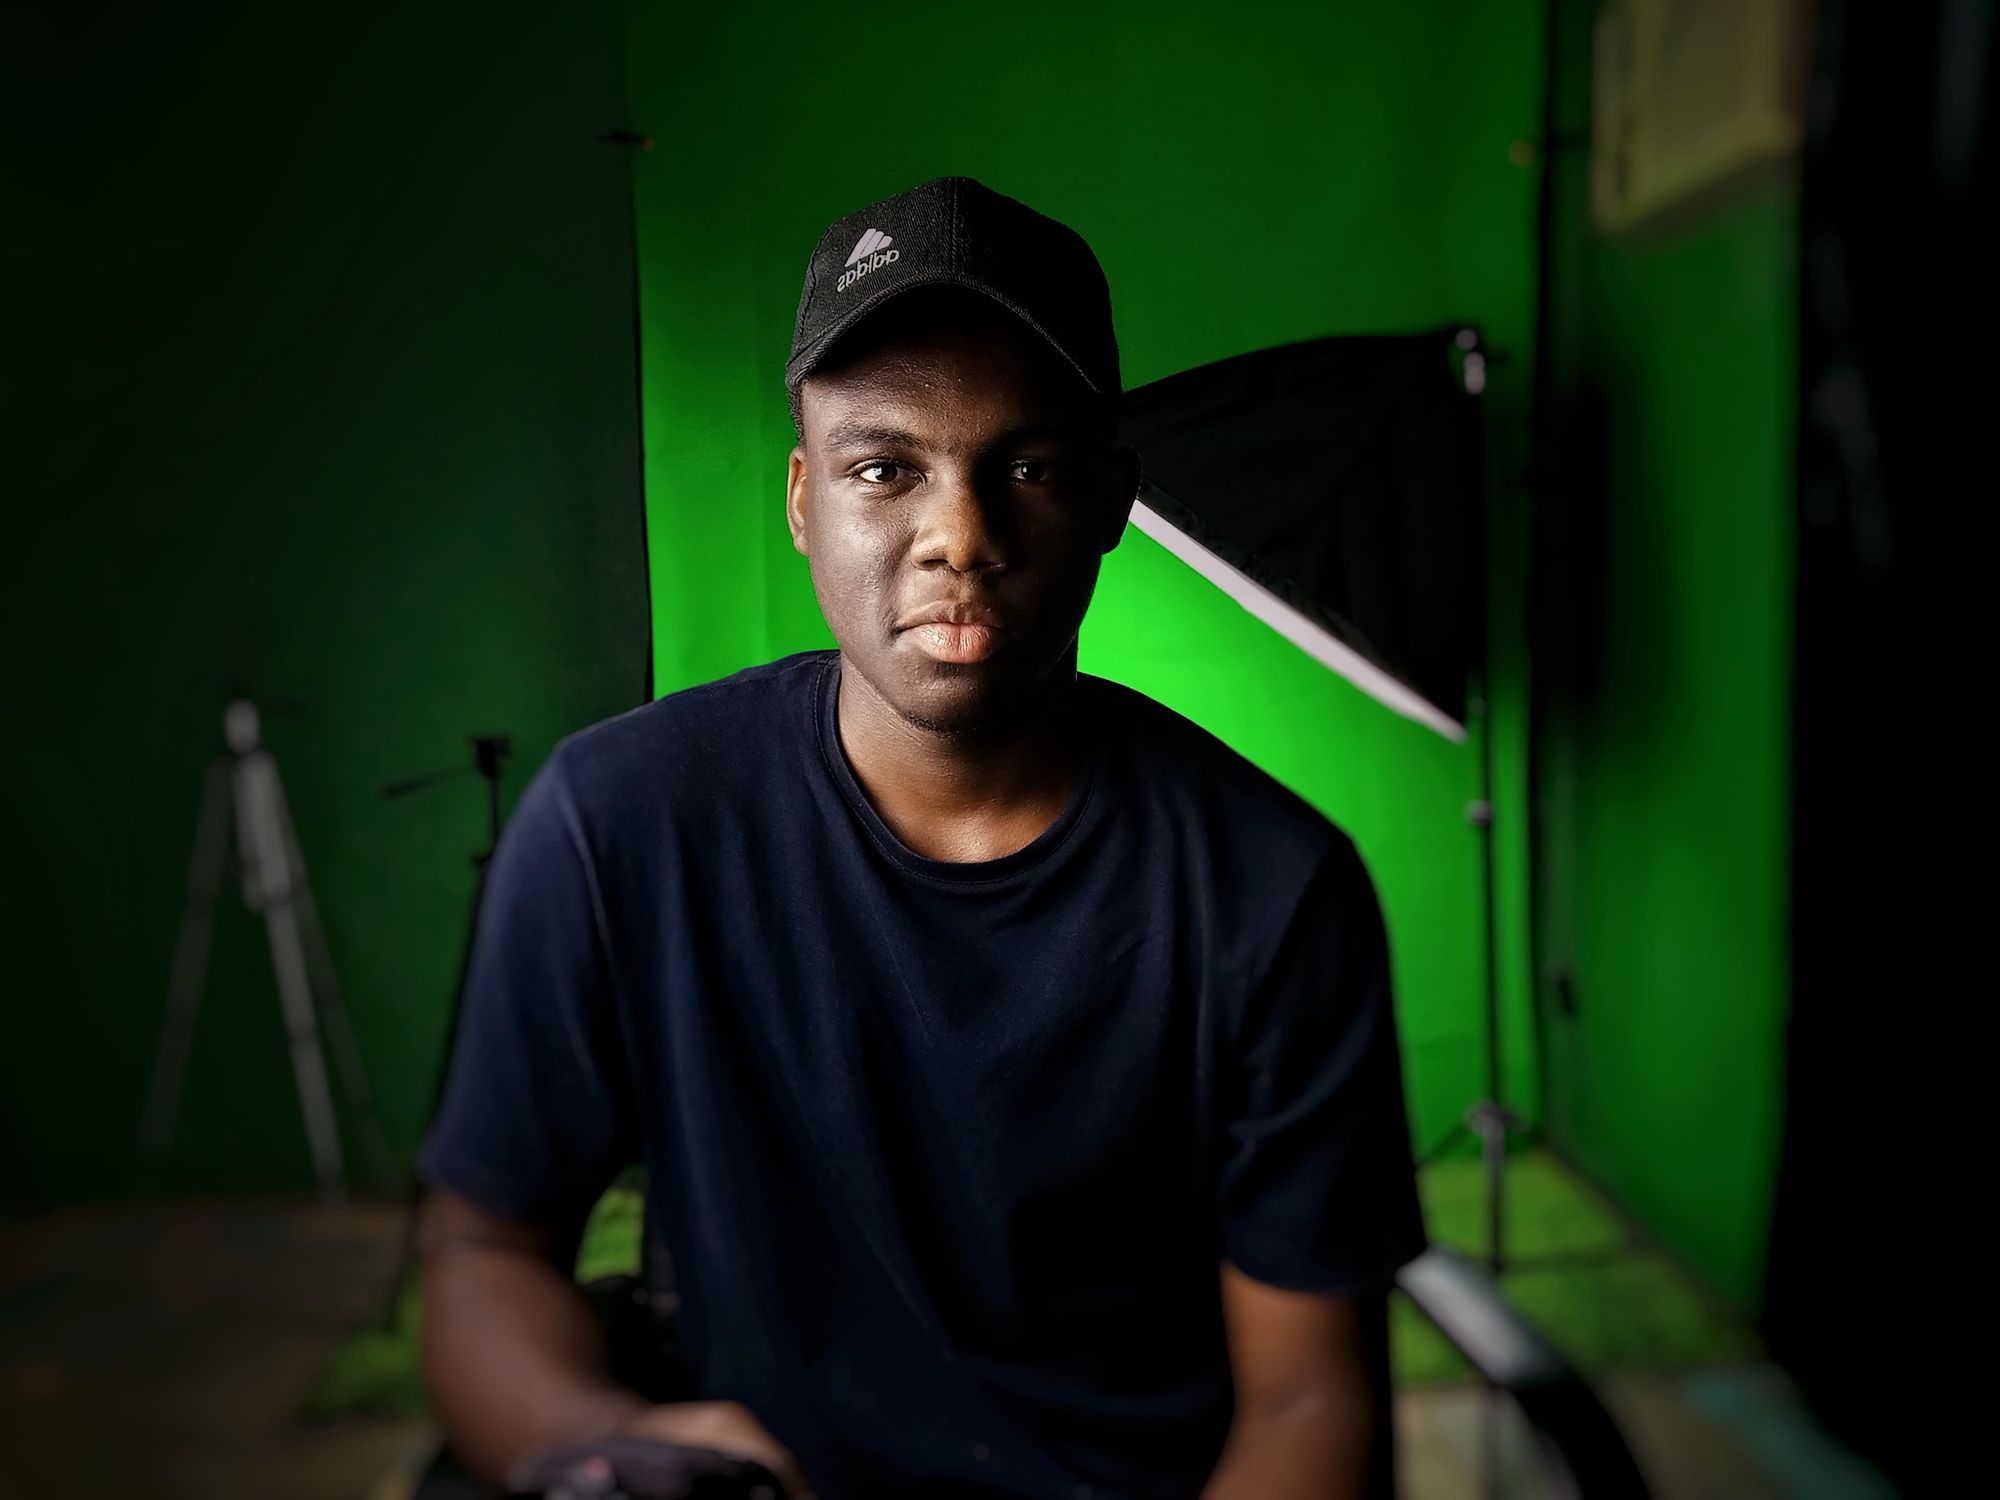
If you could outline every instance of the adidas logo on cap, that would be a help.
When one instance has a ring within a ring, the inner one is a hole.
[[[847,257],[845,264],[848,268],[836,282],[836,291],[843,291],[869,273],[898,260],[900,251],[889,248],[893,237],[875,228],[869,228]]]

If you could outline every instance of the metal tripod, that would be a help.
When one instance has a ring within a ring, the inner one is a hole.
[[[224,712],[225,753],[215,756],[207,770],[187,883],[186,903],[170,972],[166,1013],[155,1064],[141,1147],[140,1187],[155,1193],[163,1184],[205,982],[217,904],[228,865],[231,827],[245,906],[264,921],[306,1138],[321,1197],[330,1204],[346,1201],[346,1182],[339,1131],[321,1044],[322,1030],[330,1043],[341,1086],[383,1191],[395,1195],[400,1185],[338,987],[276,761],[262,742],[259,714],[249,701],[236,700]]]

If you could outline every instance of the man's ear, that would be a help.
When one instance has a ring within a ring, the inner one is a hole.
[[[1116,547],[1126,530],[1143,476],[1141,459],[1136,450],[1128,445],[1117,445],[1109,452],[1106,481],[1107,505],[1105,517],[1106,528],[1101,550],[1107,554]]]
[[[807,495],[807,462],[803,444],[794,448],[789,456],[786,498],[786,514],[794,548],[800,555],[809,556],[805,530],[805,510]]]

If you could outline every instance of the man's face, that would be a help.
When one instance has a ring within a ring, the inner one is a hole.
[[[791,456],[787,511],[795,547],[808,558],[818,602],[849,666],[886,705],[911,724],[942,733],[1002,727],[1020,715],[1058,667],[1066,668],[1103,557],[1122,533],[1138,484],[1137,460],[1098,419],[1080,380],[1034,332],[985,299],[913,291],[893,300],[844,342],[837,358],[805,381],[801,395],[802,440]]]

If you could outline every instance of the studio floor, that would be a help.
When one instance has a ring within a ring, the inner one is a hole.
[[[304,1499],[392,1500],[405,1495],[434,1441],[415,1377],[409,1298],[391,1315],[389,1290],[402,1226],[396,1209],[376,1204],[335,1210],[294,1202],[183,1202],[157,1214],[117,1208],[70,1208],[0,1228],[0,1440],[8,1493],[201,1500]],[[1519,1265],[1505,1280],[1514,1303],[1599,1385],[1659,1496],[1869,1500],[1894,1493],[1882,1478],[1823,1434],[1747,1330],[1548,1156],[1530,1152],[1510,1167],[1511,1241]],[[1503,1411],[1496,1424],[1486,1394],[1414,1309],[1399,1306],[1395,1327],[1403,1494],[1414,1500],[1467,1500],[1482,1493],[1483,1455],[1497,1442],[1507,1495],[1529,1495],[1527,1438]],[[1425,1196],[1434,1238],[1477,1252],[1481,1221],[1476,1164],[1449,1162],[1425,1170]],[[590,1253],[604,1269],[629,1253],[630,1204],[609,1204]]]

